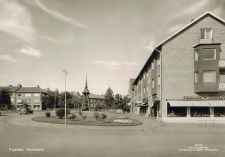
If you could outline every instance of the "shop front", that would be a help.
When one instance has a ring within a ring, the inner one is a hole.
[[[183,101],[168,100],[167,102],[166,100],[167,110],[167,116],[165,120],[168,122],[172,122],[191,123],[197,123],[201,120],[208,120],[208,121],[212,120],[216,121],[217,120],[225,120],[225,101],[223,100],[207,100],[191,101],[187,101],[181,100]]]

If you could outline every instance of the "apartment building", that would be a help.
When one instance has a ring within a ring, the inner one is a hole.
[[[10,85],[7,87],[2,87],[0,88],[5,88],[10,94],[11,102],[12,106],[13,104],[17,110],[20,110],[21,106],[22,108],[23,103],[26,103],[30,109],[31,108],[33,110],[42,110],[42,99],[47,93],[42,89],[39,86],[35,87],[21,87],[23,86],[19,84],[18,86],[14,86]]]
[[[131,98],[132,107],[134,108],[133,112],[141,115],[154,117],[164,122],[175,122],[180,123],[198,122],[202,120],[225,120],[225,20],[224,20],[210,12],[206,12],[194,20],[193,20],[184,27],[157,45],[146,62],[133,83],[131,92],[133,95]]]

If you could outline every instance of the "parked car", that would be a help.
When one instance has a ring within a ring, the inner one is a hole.
[[[114,113],[115,113],[116,110],[115,109],[111,109],[107,112]]]
[[[124,114],[124,111],[121,109],[119,109],[114,112],[117,113]]]
[[[20,116],[22,114],[33,114],[33,110],[32,110],[28,108],[26,109],[27,108],[22,108],[20,112],[19,111]]]

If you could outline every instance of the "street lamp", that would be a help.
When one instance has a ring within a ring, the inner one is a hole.
[[[64,115],[65,119],[65,125],[66,123],[66,79],[67,71],[64,69],[62,74],[65,75],[65,117]]]

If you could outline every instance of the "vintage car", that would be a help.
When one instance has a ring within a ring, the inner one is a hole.
[[[29,108],[22,108],[20,112],[19,111],[20,116],[22,114],[33,114],[33,110],[32,110]]]

